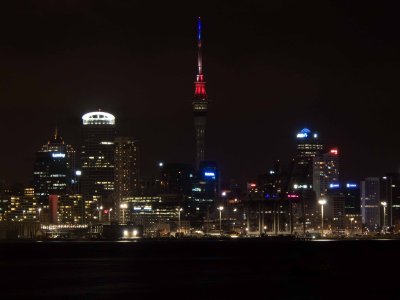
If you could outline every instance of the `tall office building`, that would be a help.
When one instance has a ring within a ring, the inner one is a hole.
[[[292,188],[296,185],[301,188],[308,189],[312,189],[314,172],[313,171],[313,161],[315,157],[321,155],[324,146],[320,143],[319,138],[317,133],[312,133],[308,128],[304,128],[296,135],[297,141],[297,151],[296,156],[292,164],[291,171],[291,186]]]
[[[316,155],[313,159],[313,188],[316,193],[316,196],[319,197],[326,195],[328,189],[334,187],[339,186],[339,176],[340,172],[339,163],[339,150],[336,148],[331,148],[328,152],[321,155]]]
[[[393,175],[392,180],[392,184],[391,197],[392,201],[391,202],[392,209],[391,214],[391,221],[390,225],[396,226],[398,229],[400,226],[400,174],[398,173],[395,175]]]
[[[377,230],[380,223],[380,179],[376,177],[369,177],[361,182],[361,204],[362,222],[368,227],[372,230]]]
[[[81,181],[81,190],[85,203],[86,210],[92,210],[101,205],[108,209],[113,207],[114,177],[115,155],[115,139],[116,135],[115,122],[115,117],[110,113],[99,111],[86,113],[82,116],[83,126],[83,139],[81,155],[81,166],[82,170]],[[95,215],[87,211],[85,215]]]
[[[132,137],[117,137],[115,140],[115,173],[114,210],[116,213],[116,219],[120,220],[120,205],[123,200],[121,199],[128,197],[137,196],[138,192],[139,177],[138,158],[138,148],[137,143]]]
[[[359,186],[355,183],[346,183],[345,187],[342,188],[343,192],[345,196],[345,214],[351,216],[358,216],[361,214],[360,207],[361,202],[360,201],[360,190]]]
[[[317,133],[312,133],[308,128],[304,128],[296,135],[297,141],[297,150],[296,161],[300,164],[307,164],[317,155],[321,154],[322,150],[323,150],[323,146],[320,142],[319,137]]]
[[[199,168],[197,185],[202,187],[202,193],[200,193],[202,199],[208,200],[214,200],[218,197],[220,188],[220,177],[221,179],[219,168],[218,170],[217,162],[213,161],[204,161],[200,163]]]
[[[340,183],[330,184],[325,193],[324,196],[326,196],[327,203],[325,207],[326,211],[326,216],[331,218],[332,220],[331,224],[332,228],[332,232],[337,233],[342,233],[345,228],[345,221],[346,223],[345,215],[346,217],[345,210],[345,205],[346,197],[344,191],[340,187]]]
[[[209,102],[208,97],[206,91],[206,83],[204,79],[202,60],[202,22],[199,16],[197,26],[198,24],[198,34],[197,38],[198,52],[198,60],[197,65],[198,69],[195,83],[195,87],[194,96],[192,102],[193,111],[194,117],[194,121],[196,141],[196,168],[199,168],[200,162],[205,159],[205,134],[207,115],[207,111]]]
[[[68,192],[72,185],[73,174],[75,170],[75,151],[71,146],[64,143],[64,141],[56,129],[54,135],[49,139],[48,143],[42,146],[41,150],[36,153],[36,157],[34,165],[34,185],[35,193],[40,205],[47,205],[49,195],[62,195]]]
[[[305,228],[310,224],[318,222],[316,218],[316,212],[320,209],[317,200],[318,195],[316,194],[313,187],[314,179],[314,174],[313,161],[315,157],[321,155],[323,150],[323,146],[320,141],[317,133],[313,133],[309,128],[304,128],[296,134],[296,155],[291,164],[289,172],[289,178],[288,192],[293,193],[299,196],[299,200],[298,203],[293,203],[294,216],[299,217],[301,214],[301,219],[305,220],[302,227]]]
[[[400,173],[388,173],[387,175],[381,178],[380,193],[380,200],[387,203],[385,219],[385,225],[390,227],[394,225],[398,227],[400,226]],[[381,218],[381,226],[383,226],[383,208],[381,211],[382,220]]]

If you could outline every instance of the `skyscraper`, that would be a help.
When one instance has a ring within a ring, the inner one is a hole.
[[[138,150],[137,143],[132,137],[117,137],[115,140],[115,177],[114,208],[113,208],[116,213],[116,219],[120,220],[120,205],[123,198],[130,197],[137,195],[138,187],[138,178],[139,174],[138,163]]]
[[[327,199],[326,210],[327,213],[326,216],[332,218],[332,232],[337,233],[342,233],[345,228],[345,205],[346,197],[343,191],[340,187],[339,183],[334,183],[329,185],[323,196]]]
[[[343,192],[345,196],[345,211],[346,215],[357,216],[361,214],[360,209],[360,190],[359,186],[355,183],[346,183],[345,187],[342,188]]]
[[[308,222],[318,222],[315,217],[319,207],[317,200],[320,195],[317,195],[313,187],[314,181],[314,175],[313,162],[315,157],[321,155],[323,150],[323,146],[320,141],[317,133],[312,133],[310,129],[304,128],[296,134],[297,150],[296,155],[291,164],[289,174],[290,174],[289,187],[288,191],[293,193],[299,196],[299,203],[293,203],[293,207],[294,215],[300,219],[300,214],[303,221],[303,231],[304,233]]]
[[[389,173],[385,176],[381,178],[380,193],[380,200],[387,203],[387,208],[385,209],[386,213],[385,220],[385,225],[389,227],[393,225],[399,226],[400,222],[400,173]],[[383,227],[383,210],[381,210],[381,215],[382,217],[381,224]]]
[[[339,176],[340,172],[339,167],[339,150],[336,148],[331,148],[328,152],[321,155],[316,155],[313,159],[313,188],[316,193],[316,196],[319,197],[326,195],[329,188],[335,187],[339,187]]]
[[[116,135],[115,124],[115,117],[110,113],[99,111],[86,113],[82,116],[83,126],[83,139],[81,155],[82,172],[81,181],[81,188],[83,197],[85,202],[86,209],[96,209],[96,205],[102,205],[106,208],[111,208],[113,204],[112,196],[114,189],[115,144],[114,143]],[[88,206],[86,202],[91,202],[92,204]]]
[[[209,101],[206,91],[206,83],[204,79],[202,61],[202,22],[199,16],[197,25],[198,27],[197,46],[198,44],[198,60],[197,65],[198,69],[195,83],[195,87],[194,96],[192,102],[193,111],[194,115],[194,121],[196,141],[196,168],[199,168],[200,162],[205,159],[205,133],[207,114],[208,105]]]
[[[199,171],[198,169],[197,175],[194,181],[193,180],[192,194],[188,202],[187,209],[187,214],[189,218],[191,223],[196,227],[201,226],[203,222],[207,217],[213,204],[218,196],[219,192],[220,174],[219,170],[217,166],[217,162],[213,161],[202,161],[199,166]]]
[[[75,152],[71,145],[66,145],[56,129],[54,135],[49,139],[48,143],[42,146],[41,150],[36,153],[36,157],[34,165],[34,182],[35,196],[38,198],[40,205],[47,205],[49,195],[62,195],[68,192],[72,183],[73,173],[75,169]]]
[[[304,128],[296,135],[297,141],[297,156],[296,156],[298,164],[307,164],[312,158],[321,153],[323,149],[323,145],[320,143],[318,133],[312,133],[308,128]]]
[[[315,157],[321,155],[324,146],[320,143],[319,138],[317,133],[312,133],[308,128],[304,128],[296,135],[297,141],[297,151],[296,156],[292,164],[291,171],[291,187],[293,188],[294,185],[300,186],[301,188],[310,189],[313,184],[313,161]]]
[[[380,179],[376,177],[369,177],[361,182],[361,204],[362,222],[371,229],[374,230],[378,229],[380,222]]]

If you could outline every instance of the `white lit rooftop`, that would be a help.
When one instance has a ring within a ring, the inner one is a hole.
[[[87,113],[82,116],[83,124],[84,125],[115,125],[115,118],[112,114],[105,112],[99,111],[95,111],[97,112],[91,112]]]

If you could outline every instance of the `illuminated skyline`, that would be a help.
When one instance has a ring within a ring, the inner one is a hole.
[[[197,49],[192,45],[198,29],[193,25],[200,14],[204,21],[208,91],[214,100],[207,116],[207,148],[207,158],[218,161],[224,177],[245,180],[263,172],[277,159],[283,160],[294,156],[295,140],[293,136],[299,128],[308,127],[317,130],[327,145],[340,146],[344,179],[359,180],[366,176],[374,176],[398,170],[400,146],[396,141],[397,129],[395,103],[400,96],[397,84],[399,44],[394,30],[399,27],[393,4],[365,1],[362,5],[324,1],[281,5],[277,2],[241,3],[203,1],[200,9],[198,4],[162,4],[156,9],[150,4],[129,4],[124,1],[95,4],[85,0],[67,5],[60,2],[49,7],[43,1],[31,5],[2,4],[2,38],[0,42],[0,96],[3,116],[2,137],[14,146],[2,148],[0,178],[12,182],[30,183],[35,152],[52,129],[57,125],[63,135],[77,150],[80,146],[80,118],[82,113],[100,108],[117,116],[120,135],[133,136],[141,141],[143,153],[142,169],[150,174],[158,161],[193,162],[193,110],[188,102],[193,94],[193,76]]]

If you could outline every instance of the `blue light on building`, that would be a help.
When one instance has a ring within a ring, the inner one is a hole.
[[[339,188],[340,186],[340,184],[338,183],[331,183],[330,185],[329,183],[329,188],[334,189],[335,188]]]
[[[215,177],[215,173],[213,172],[206,172],[205,171],[204,176],[209,177]]]
[[[297,134],[297,138],[307,138],[311,133],[311,132],[308,128],[304,128]]]
[[[348,188],[356,188],[359,186],[357,184],[353,183],[347,183],[346,186]]]

